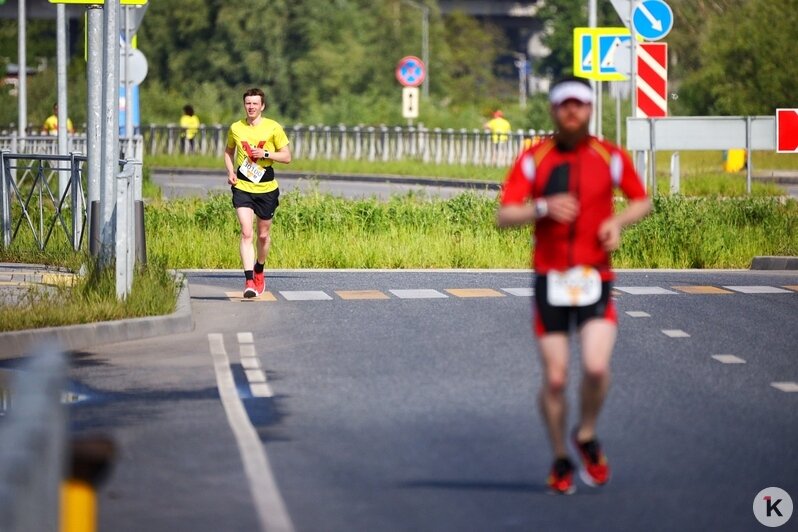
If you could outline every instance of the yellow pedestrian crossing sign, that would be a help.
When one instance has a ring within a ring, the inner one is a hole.
[[[574,75],[581,77],[598,81],[623,81],[628,79],[628,75],[615,69],[616,57],[621,53],[628,53],[629,47],[624,45],[631,41],[631,31],[624,27],[603,27],[599,28],[581,27],[574,29],[573,38],[574,50],[573,65]]]

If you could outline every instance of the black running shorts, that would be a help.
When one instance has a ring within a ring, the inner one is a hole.
[[[549,304],[547,296],[547,275],[537,275],[535,281],[534,326],[536,335],[541,336],[551,333],[568,333],[574,323],[578,329],[587,321],[594,318],[605,319],[617,324],[617,312],[611,296],[611,281],[602,281],[602,291],[599,301],[591,305],[580,307],[557,307]]]
[[[279,205],[279,188],[266,193],[252,193],[244,191],[231,186],[232,194],[232,203],[235,208],[244,207],[251,208],[257,217],[263,220],[271,220],[275,213],[276,209]]]

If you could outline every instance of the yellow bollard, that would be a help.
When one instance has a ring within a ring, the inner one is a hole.
[[[63,482],[61,486],[61,532],[96,532],[97,510],[96,492],[90,484],[84,481],[74,479],[70,479]]]

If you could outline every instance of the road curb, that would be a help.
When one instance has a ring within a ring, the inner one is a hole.
[[[81,349],[98,345],[142,339],[192,331],[194,327],[188,278],[183,275],[175,311],[168,315],[156,316],[64,326],[4,332],[0,334],[0,360],[23,356],[35,345],[47,342],[55,342],[62,348],[68,350]]]
[[[501,190],[501,184],[496,182],[458,179],[449,179],[433,177],[411,177],[387,174],[364,175],[360,174],[341,174],[321,172],[314,172],[287,170],[280,170],[276,177],[317,179],[328,181],[338,181],[372,183],[384,183],[426,186],[448,187],[455,188],[485,190]],[[224,176],[224,171],[195,168],[159,168],[152,169],[153,179],[158,175],[190,175],[213,176]]]
[[[798,257],[794,256],[758,256],[753,258],[750,270],[798,270]]]

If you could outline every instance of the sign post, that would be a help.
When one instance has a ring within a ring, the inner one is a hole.
[[[406,56],[399,61],[396,67],[395,74],[397,80],[403,86],[402,99],[402,105],[403,117],[407,119],[409,124],[412,125],[412,119],[418,118],[420,105],[418,87],[423,83],[426,75],[426,68],[424,62],[414,56]]]

